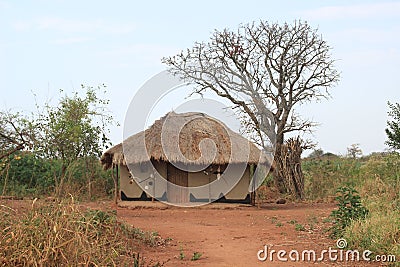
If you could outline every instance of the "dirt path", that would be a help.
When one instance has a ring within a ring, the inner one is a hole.
[[[328,238],[324,230],[330,226],[325,220],[335,206],[331,204],[287,204],[283,205],[269,204],[259,209],[252,207],[244,207],[224,205],[218,206],[211,206],[204,208],[171,208],[137,207],[124,208],[118,207],[117,216],[130,224],[145,230],[156,231],[164,238],[173,238],[169,246],[143,251],[142,255],[148,260],[167,261],[164,266],[301,266],[381,266],[377,264],[368,264],[364,262],[331,262],[325,253],[325,261],[315,263],[302,261],[296,262],[290,260],[286,262],[278,261],[277,255],[273,253],[273,260],[259,261],[256,253],[267,245],[269,250],[286,250],[289,254],[290,250],[297,250],[300,254],[304,250],[315,250],[318,258],[323,249],[336,248],[336,241]],[[194,252],[200,252],[202,255],[199,260],[194,261],[190,260]],[[185,256],[183,260],[178,257],[182,251]]]

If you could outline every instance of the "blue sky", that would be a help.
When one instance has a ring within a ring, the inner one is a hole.
[[[80,84],[93,85],[104,83],[109,87],[107,96],[111,101],[110,108],[117,120],[122,124],[129,104],[137,89],[147,80],[165,68],[160,59],[164,56],[169,56],[189,47],[196,41],[207,41],[214,29],[235,28],[241,23],[246,23],[261,19],[276,22],[291,22],[296,19],[306,20],[319,31],[333,49],[333,57],[338,59],[337,66],[342,74],[341,82],[332,91],[332,99],[302,106],[298,111],[304,116],[320,123],[311,137],[325,151],[343,154],[351,143],[359,143],[365,154],[385,149],[385,129],[387,117],[387,101],[400,102],[400,92],[397,77],[400,73],[400,1],[246,1],[120,1],[65,1],[61,0],[13,1],[0,0],[0,109],[6,109],[30,111],[34,109],[33,91],[40,102],[57,97],[59,88],[69,92],[79,88]],[[122,126],[112,128],[111,140],[116,143],[122,139]],[[176,103],[171,103],[170,109],[175,108]]]

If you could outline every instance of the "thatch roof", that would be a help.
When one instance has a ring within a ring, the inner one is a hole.
[[[129,137],[121,143],[111,148],[104,153],[101,158],[101,163],[105,169],[111,168],[112,164],[126,165],[126,161],[130,164],[146,162],[150,159],[159,161],[180,162],[189,162],[189,164],[202,164],[211,163],[217,165],[232,163],[244,163],[257,164],[260,160],[260,150],[251,142],[237,133],[231,130],[223,123],[203,113],[192,112],[179,114],[170,112],[156,122],[146,130]],[[206,155],[211,154],[212,158]]]
[[[124,158],[123,153],[122,143],[119,143],[119,144],[105,151],[100,160],[102,165],[105,170],[112,168],[112,164],[119,165],[126,165]]]

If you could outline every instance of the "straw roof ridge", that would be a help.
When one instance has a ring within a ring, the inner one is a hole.
[[[246,163],[257,164],[260,159],[261,151],[251,142],[239,134],[231,130],[222,122],[204,113],[196,112],[179,113],[169,112],[164,116],[157,120],[147,129],[129,137],[119,144],[111,148],[104,153],[101,158],[101,162],[104,168],[108,169],[114,164],[125,165],[146,162],[150,159],[160,161],[176,162],[190,164],[206,164],[210,163],[218,165],[233,163]]]

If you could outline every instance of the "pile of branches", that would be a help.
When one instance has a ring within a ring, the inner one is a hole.
[[[301,167],[301,155],[303,150],[307,149],[311,146],[305,142],[298,137],[296,138],[290,138],[283,144],[276,147],[276,155],[279,155],[279,159],[274,162],[279,166],[274,170],[278,173],[275,173],[280,179],[283,183],[283,185],[287,193],[292,195],[299,199],[304,199],[305,196],[304,191],[304,176]]]

